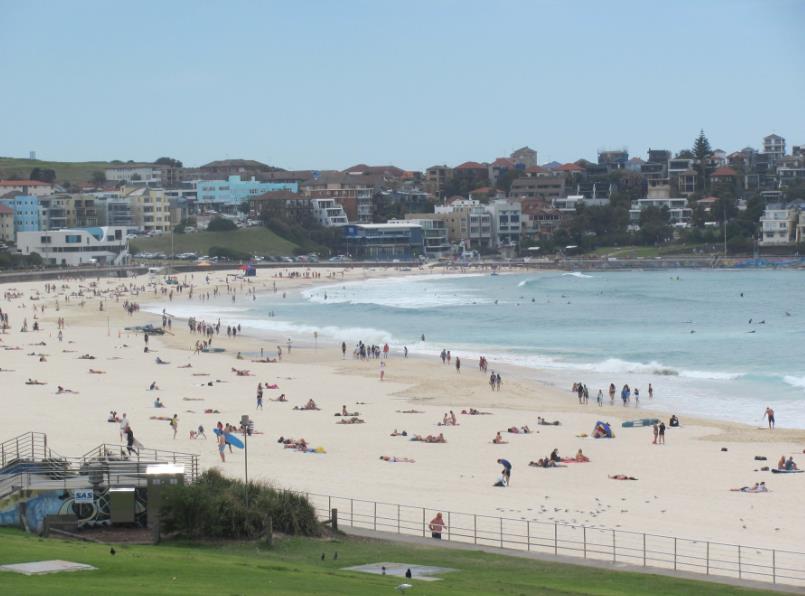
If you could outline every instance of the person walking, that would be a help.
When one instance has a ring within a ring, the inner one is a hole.
[[[461,362],[459,357],[456,357],[455,360],[455,364],[456,372],[459,373],[460,373]]]
[[[665,433],[666,427],[664,422],[660,422],[658,431],[658,444],[665,444]]]
[[[263,408],[263,388],[262,383],[258,383],[256,399],[257,401],[256,409],[258,409],[262,410]]]
[[[132,428],[129,426],[126,427],[127,450],[129,455],[133,453],[138,456],[138,453],[134,446],[135,444],[135,439]]]
[[[173,430],[173,439],[175,440],[177,435],[178,429],[178,414],[174,414],[169,423],[171,427]]]
[[[763,418],[768,418],[768,423],[769,429],[773,430],[775,426],[775,415],[774,411],[771,407],[767,407],[764,414]]]
[[[429,528],[432,534],[432,538],[441,540],[442,536],[442,533],[446,526],[441,512],[438,512],[436,516],[431,520],[429,524]]]
[[[502,379],[500,373],[495,374],[495,387],[496,391],[500,391]]]
[[[656,422],[653,425],[653,440],[652,444],[657,444],[658,438],[658,434],[659,430],[658,425]]]

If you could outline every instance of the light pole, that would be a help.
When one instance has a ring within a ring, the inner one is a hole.
[[[249,426],[251,422],[248,415],[244,414],[241,418],[241,425],[243,430],[244,440],[244,466],[245,488],[245,501],[246,507],[248,507],[249,497],[248,474],[248,442]]]

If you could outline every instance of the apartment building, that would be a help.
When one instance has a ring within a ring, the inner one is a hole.
[[[172,222],[169,199],[162,188],[141,187],[129,187],[122,189],[122,197],[130,202],[131,215],[134,226],[147,233],[161,233],[168,232],[177,222]]]
[[[18,195],[10,198],[0,199],[0,204],[4,205],[13,211],[13,222],[15,233],[26,231],[38,231],[41,229],[43,216],[39,197],[30,195]]]
[[[319,222],[322,226],[328,227],[341,226],[346,225],[349,221],[346,213],[342,206],[333,199],[327,198],[313,198],[309,199],[314,219]]]
[[[0,204],[0,242],[14,242],[16,238],[14,223],[14,210],[10,207],[4,204]]]
[[[637,200],[633,201],[629,212],[630,220],[631,224],[639,224],[641,212],[646,209],[650,208],[667,209],[669,216],[669,223],[674,224],[689,224],[692,220],[693,211],[688,206],[688,198],[642,198]]]
[[[10,179],[8,180],[0,180],[0,196],[6,195],[10,193],[21,195],[38,197],[47,196],[56,192],[58,187],[54,184],[36,180],[18,179]]]
[[[238,175],[231,175],[225,180],[203,180],[195,182],[196,200],[199,204],[207,208],[228,212],[236,210],[238,206],[252,198],[271,191],[283,190],[298,192],[298,183],[259,182],[253,177],[248,180],[244,180]]]
[[[39,254],[46,264],[53,265],[74,266],[92,264],[110,264],[117,265],[126,263],[129,255],[127,229],[120,227],[92,227],[88,228],[69,228],[58,230],[21,232],[17,233],[17,248],[22,255]]]
[[[486,207],[491,216],[493,240],[495,248],[515,247],[519,245],[521,236],[522,226],[522,211],[520,202],[506,199],[497,199],[489,203]]]
[[[405,225],[419,225],[423,231],[423,248],[425,256],[436,258],[449,254],[451,249],[448,237],[447,222],[443,219],[431,215],[407,214],[405,220],[390,220],[386,223],[392,224]]]
[[[427,191],[437,198],[442,198],[447,184],[452,179],[453,169],[445,165],[435,165],[426,169],[425,174],[425,187]]]
[[[548,202],[556,198],[560,198],[566,195],[566,180],[565,176],[559,175],[545,175],[545,171],[540,168],[540,172],[532,171],[532,175],[525,177],[515,179],[512,183],[509,194],[511,198],[537,199]]]
[[[444,217],[447,225],[449,243],[460,244],[466,249],[490,249],[493,245],[492,214],[478,201],[468,199],[456,198],[446,205],[436,206],[435,211],[436,216]]]
[[[787,208],[779,205],[775,205],[766,208],[760,220],[761,228],[761,237],[759,241],[759,246],[783,246],[791,244],[796,240],[799,227],[800,215],[797,209],[793,208]]]

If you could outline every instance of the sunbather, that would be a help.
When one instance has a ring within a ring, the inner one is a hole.
[[[611,479],[622,480],[639,480],[635,477],[629,476],[621,474],[616,474],[618,475],[613,475],[607,476]]]
[[[380,455],[380,459],[387,462],[415,463],[415,460],[406,457],[402,457],[390,456]]]
[[[503,439],[500,432],[498,431],[495,437],[493,438],[492,443],[497,444],[505,444],[508,442],[504,440]]]

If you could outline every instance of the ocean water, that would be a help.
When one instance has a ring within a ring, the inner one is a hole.
[[[647,383],[654,385],[653,408],[759,425],[767,404],[776,410],[778,426],[805,428],[805,273],[796,271],[677,270],[581,273],[539,272],[513,275],[430,275],[325,284],[282,299],[279,294],[220,308],[213,304],[190,305],[188,314],[237,322],[276,337],[292,336],[311,341],[315,331],[323,341],[389,343],[396,349],[406,344],[411,352],[436,356],[443,347],[462,357],[467,369],[475,367],[480,354],[486,355],[492,368],[501,363],[521,365],[529,378],[568,389],[574,380],[587,383],[593,403],[599,387],[606,393],[609,382],[640,388],[642,402],[648,406]]]

